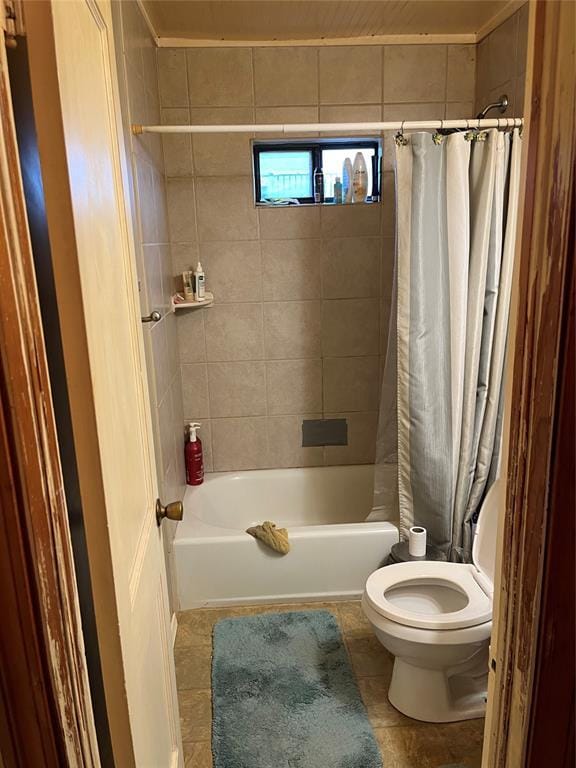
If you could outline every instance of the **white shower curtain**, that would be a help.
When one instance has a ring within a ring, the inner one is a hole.
[[[383,382],[377,442],[374,501],[370,520],[399,520],[402,539],[406,538],[411,525],[426,526],[430,543],[442,549],[452,561],[470,561],[473,525],[484,495],[496,476],[500,449],[502,383],[506,345],[518,203],[521,140],[517,129],[512,135],[495,130],[479,133],[453,134],[440,140],[429,133],[412,134],[396,145],[397,210],[397,246],[389,341]]]

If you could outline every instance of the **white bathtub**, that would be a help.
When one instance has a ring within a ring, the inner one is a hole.
[[[202,486],[188,487],[184,500],[184,520],[179,523],[174,544],[175,568],[181,610],[202,606],[360,597],[368,575],[382,564],[392,545],[398,541],[398,530],[392,523],[363,523],[372,506],[373,466],[355,466],[265,470],[209,474]],[[285,556],[278,555],[245,533],[245,528],[269,520],[288,529],[292,550]]]

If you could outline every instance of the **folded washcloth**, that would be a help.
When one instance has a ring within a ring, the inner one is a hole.
[[[286,529],[282,528],[278,529],[274,523],[270,521],[266,521],[261,525],[251,527],[246,530],[247,533],[260,541],[272,549],[282,554],[287,554],[290,550],[290,544],[288,538],[288,533]]]

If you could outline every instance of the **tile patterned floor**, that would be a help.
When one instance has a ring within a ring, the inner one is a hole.
[[[469,768],[480,768],[483,727],[483,720],[441,725],[424,724],[406,717],[394,709],[388,701],[387,693],[392,667],[392,658],[376,639],[368,622],[363,616],[359,602],[342,602],[282,605],[266,605],[221,609],[203,609],[181,612],[178,617],[178,629],[175,648],[176,670],[185,763],[189,768],[212,768],[210,737],[211,731],[211,693],[210,689],[211,637],[213,624],[220,618],[290,610],[330,610],[338,620],[361,693],[381,751],[384,768],[436,768],[447,765],[460,764]]]

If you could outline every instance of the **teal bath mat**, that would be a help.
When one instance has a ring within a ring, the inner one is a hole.
[[[221,620],[215,625],[212,674],[213,718],[212,747],[215,768],[382,768],[379,751],[351,669],[336,620],[326,610],[269,614]]]

